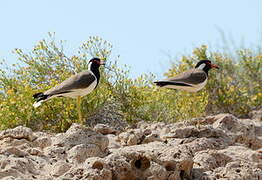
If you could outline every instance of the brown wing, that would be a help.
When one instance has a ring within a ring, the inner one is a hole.
[[[96,79],[96,77],[89,71],[85,71],[87,72],[82,72],[78,74],[72,76],[56,86],[46,91],[44,94],[49,95],[62,94],[60,93],[70,92],[77,89],[84,89],[89,87]]]
[[[193,85],[201,83],[205,81],[207,77],[207,74],[202,70],[194,69],[190,69],[192,70],[189,70],[176,76],[165,80],[165,81],[169,81],[180,82],[191,84]]]

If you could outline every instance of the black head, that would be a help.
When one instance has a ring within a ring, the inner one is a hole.
[[[210,60],[201,60],[196,64],[195,68],[200,69],[201,69],[207,73],[208,75],[208,71],[213,68],[215,68],[219,69],[219,67],[217,65],[213,64],[212,63]]]
[[[91,63],[92,67],[94,64],[94,66],[98,66],[99,68],[100,65],[104,65],[104,63],[101,59],[97,58],[93,58],[88,62]]]
[[[104,61],[103,61],[98,58],[93,58],[88,62],[92,64],[89,66],[89,70],[93,72],[93,73],[96,77],[97,78],[97,82],[99,82],[100,76],[100,74],[99,69],[100,65],[105,65]]]
[[[89,64],[89,70],[93,71],[91,72],[99,71],[99,69],[100,65],[104,65],[105,64],[104,61],[103,61],[98,58],[92,58],[89,62],[90,66]]]

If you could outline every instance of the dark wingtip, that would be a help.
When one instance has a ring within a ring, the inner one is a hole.
[[[186,86],[193,87],[189,84],[188,84],[181,82],[177,82],[173,81],[175,82],[167,81],[158,81],[153,83],[156,83],[157,86],[161,87],[169,85],[184,86]]]
[[[33,95],[33,96],[35,99],[40,97],[44,95],[43,92],[40,92]]]
[[[164,82],[158,81],[153,82],[158,86],[162,87],[163,86],[167,84]]]

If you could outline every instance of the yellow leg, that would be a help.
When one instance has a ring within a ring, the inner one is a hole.
[[[83,124],[82,119],[81,106],[81,98],[79,95],[77,98],[77,109],[78,113],[79,123]]]

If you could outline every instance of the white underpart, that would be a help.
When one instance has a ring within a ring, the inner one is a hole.
[[[80,89],[70,90],[73,92],[63,94],[63,96],[68,97],[75,98],[79,96],[84,96],[92,92],[95,88],[97,84],[97,79],[95,79],[95,81],[86,88],[84,89]],[[56,96],[60,96],[62,95],[58,95]],[[56,97],[55,95],[54,97]]]
[[[33,104],[34,108],[36,108],[40,106],[42,104],[43,100],[42,100],[38,102],[36,102]]]
[[[95,76],[95,80],[86,88],[82,89],[75,89],[69,90],[72,92],[63,94],[55,95],[54,95],[44,100],[38,101],[40,102],[36,102],[32,105],[36,108],[40,106],[43,102],[51,99],[55,97],[61,96],[61,95],[65,97],[76,98],[79,96],[84,96],[92,92],[95,88],[97,84],[97,80]]]
[[[206,80],[202,83],[196,85],[190,84],[189,85],[191,86],[183,86],[171,85],[167,85],[163,87],[167,88],[170,88],[175,89],[184,90],[188,92],[196,92],[200,90],[205,86],[207,82],[207,77]]]
[[[201,63],[201,65],[196,68],[202,70],[203,70],[206,65],[204,62],[202,65]]]

